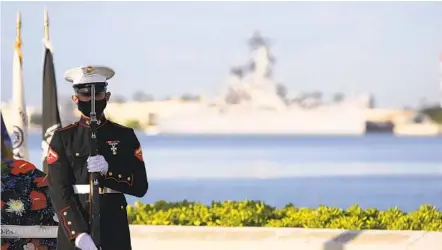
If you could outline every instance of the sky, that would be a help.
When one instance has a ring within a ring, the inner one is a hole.
[[[112,93],[130,99],[135,91],[141,90],[160,98],[168,96],[177,97],[185,93],[202,94],[206,96],[216,96],[225,84],[231,67],[249,62],[249,51],[246,40],[257,30],[271,41],[271,51],[276,59],[274,77],[277,82],[286,85],[290,97],[302,92],[321,91],[327,98],[339,91],[350,97],[370,93],[375,96],[376,105],[387,108],[409,106],[413,107],[423,98],[432,103],[438,103],[440,96],[440,72],[439,59],[442,52],[442,2],[244,2],[1,2],[1,97],[3,102],[11,99],[13,45],[15,40],[15,23],[17,10],[22,12],[23,72],[27,105],[41,106],[43,43],[43,10],[48,9],[50,21],[50,38],[53,46],[59,96],[66,97],[72,94],[72,87],[63,79],[63,73],[73,67],[93,64],[108,65],[116,71],[116,75],[109,83],[109,89]]]

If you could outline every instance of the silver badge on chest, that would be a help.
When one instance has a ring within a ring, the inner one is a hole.
[[[119,143],[119,141],[106,141],[106,143],[110,146],[110,150],[111,150],[113,155],[117,155],[118,151],[117,153],[118,148],[117,147]]]

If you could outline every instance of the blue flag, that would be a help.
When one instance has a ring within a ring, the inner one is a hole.
[[[2,165],[5,164],[10,164],[13,160],[13,149],[10,137],[7,131],[2,114],[1,115],[1,159]]]

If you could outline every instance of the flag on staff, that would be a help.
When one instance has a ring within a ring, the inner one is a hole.
[[[11,140],[7,131],[3,118],[2,114],[0,114],[1,118],[1,155],[2,171],[3,169],[3,165],[6,164],[10,163],[13,159],[13,150]]]
[[[21,48],[21,17],[20,12],[18,12],[17,17],[17,28],[16,41],[14,46],[13,61],[13,106],[14,110],[13,115],[14,120],[12,121],[13,129],[12,133],[13,141],[13,154],[15,159],[21,159],[28,160],[28,150],[27,146],[28,136],[27,132],[28,126],[28,120],[24,96],[24,90],[22,72],[22,62],[23,60]]]
[[[46,158],[50,142],[55,131],[56,130],[61,127],[61,121],[58,107],[58,103],[56,82],[55,73],[52,50],[49,39],[49,25],[47,12],[45,10],[44,15],[44,26],[45,30],[44,43],[44,50],[43,77],[43,96],[42,119],[42,128],[43,136],[42,140],[43,154],[43,171],[48,174],[47,167]]]

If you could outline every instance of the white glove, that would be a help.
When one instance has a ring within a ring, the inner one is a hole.
[[[76,247],[81,249],[82,250],[97,250],[97,248],[94,243],[90,235],[86,233],[82,233],[76,237],[75,241],[75,245]]]
[[[104,157],[101,155],[95,155],[97,156],[92,156],[87,159],[87,163],[88,172],[98,172],[102,175],[106,174],[108,170],[108,164]]]

